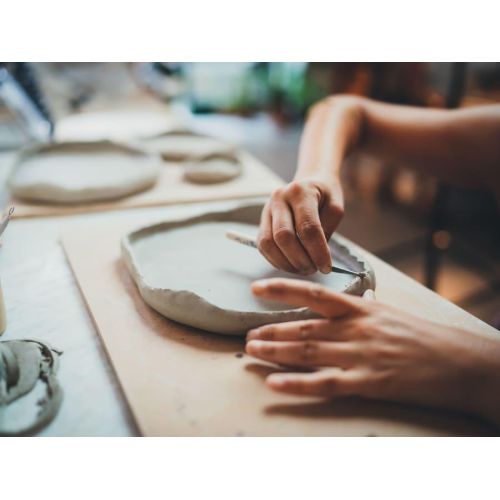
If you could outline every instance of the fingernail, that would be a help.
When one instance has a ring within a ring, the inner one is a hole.
[[[267,283],[266,280],[260,280],[252,283],[251,288],[253,293],[257,294],[261,293],[265,290],[266,284]]]
[[[271,386],[275,388],[279,388],[283,387],[286,383],[286,378],[281,375],[277,374],[272,374],[267,377],[266,382]]]
[[[331,266],[322,266],[320,269],[320,271],[324,274],[329,274],[331,271]]]
[[[261,341],[257,340],[252,340],[246,344],[246,349],[245,349],[248,354],[256,354],[259,350],[261,346]]]
[[[259,332],[259,330],[257,329],[253,329],[249,331],[248,332],[246,338],[247,341],[258,338]]]

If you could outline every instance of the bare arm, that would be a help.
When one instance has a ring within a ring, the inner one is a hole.
[[[500,105],[482,106],[460,110],[425,109],[386,104],[354,96],[336,96],[324,100],[314,106],[310,111],[301,142],[297,172],[292,183],[274,193],[265,208],[259,238],[259,249],[277,267],[293,272],[311,273],[318,269],[325,271],[331,263],[326,243],[340,222],[343,214],[343,199],[340,181],[340,170],[344,159],[353,151],[365,152],[390,161],[403,163],[417,170],[431,174],[445,181],[468,186],[500,190]]]
[[[500,184],[500,105],[489,105],[457,110],[428,109],[387,104],[352,96],[340,96],[326,99],[312,109],[303,136],[296,179],[315,173],[326,179],[338,174],[343,159],[352,150],[362,151],[390,161],[400,162],[444,180],[469,186],[490,188]]]

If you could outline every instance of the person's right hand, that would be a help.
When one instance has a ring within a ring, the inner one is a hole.
[[[262,214],[258,239],[258,247],[263,256],[275,267],[289,272],[307,275],[319,270],[325,274],[331,272],[332,260],[328,245],[328,241],[340,222],[344,212],[342,187],[338,181],[331,186],[315,179],[294,180],[286,186],[276,189],[264,207]]]

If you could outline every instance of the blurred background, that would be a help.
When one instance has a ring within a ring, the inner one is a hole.
[[[113,108],[162,106],[189,120],[199,130],[238,144],[255,154],[287,182],[293,178],[303,121],[308,107],[322,97],[337,93],[361,95],[388,102],[427,107],[453,108],[500,102],[500,63],[155,63],[0,63],[0,150],[15,150],[32,140],[49,140],[57,126],[73,115]],[[346,199],[346,215],[339,229],[341,233],[461,307],[498,328],[500,324],[500,234],[499,201],[489,193],[455,188],[437,183],[433,178],[414,173],[403,165],[385,164],[368,157],[351,157],[343,170]]]

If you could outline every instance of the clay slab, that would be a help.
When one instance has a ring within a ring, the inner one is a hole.
[[[183,177],[190,182],[198,184],[214,184],[222,182],[227,182],[241,175],[243,167],[237,154],[227,154],[223,155],[217,154],[196,160],[187,166]]]
[[[14,166],[8,180],[8,185],[13,195],[21,199],[40,202],[69,204],[117,199],[153,187],[158,177],[161,166],[159,158],[132,147],[108,141],[98,141],[96,142],[68,142],[45,145],[30,149],[21,154]]]
[[[307,308],[291,309],[289,305],[255,298],[250,291],[251,282],[261,278],[282,277],[308,280],[323,284],[336,291],[361,295],[366,289],[375,287],[374,273],[369,265],[339,240],[333,239],[331,243],[332,254],[336,264],[356,271],[366,271],[367,279],[334,273],[327,275],[317,273],[311,277],[304,278],[276,270],[255,250],[228,240],[225,236],[226,231],[231,230],[254,236],[257,232],[262,205],[252,205],[225,212],[211,213],[202,216],[181,221],[161,223],[134,231],[122,240],[122,256],[145,302],[165,316],[178,322],[213,332],[227,334],[243,334],[251,328],[264,324],[309,318],[314,316]]]
[[[213,155],[220,155],[231,153],[235,148],[234,146],[214,138],[207,136],[188,130],[173,130],[154,136],[141,139],[138,143],[140,147],[153,154],[160,154],[165,161],[182,161],[198,159]]]

